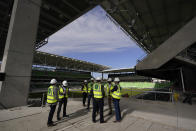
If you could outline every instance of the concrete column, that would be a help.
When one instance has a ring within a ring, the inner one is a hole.
[[[5,79],[4,81],[0,83],[0,106],[6,108],[14,107],[19,106],[26,105],[27,101],[30,83],[32,66],[33,57],[37,31],[39,19],[41,0],[14,0],[14,2],[8,33],[5,47],[1,70],[1,72],[7,73],[6,74]]]
[[[163,43],[156,49],[146,57],[143,61],[139,62],[136,66],[136,70],[142,70],[153,69],[157,69],[166,63],[170,60],[175,57],[182,51],[193,44],[196,40],[195,33],[196,35],[196,17],[195,17],[183,27],[167,40]]]

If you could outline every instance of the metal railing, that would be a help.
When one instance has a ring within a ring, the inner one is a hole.
[[[140,89],[132,87],[130,88],[123,88],[122,95],[123,96],[125,96],[127,94],[129,98],[141,99],[142,100],[147,99],[145,100],[163,101],[160,99],[160,94],[168,94],[168,99],[167,101],[173,102],[173,92],[167,91],[169,90],[162,91],[151,88],[142,88]],[[77,88],[79,89],[74,88],[76,89],[71,89],[69,90],[70,94],[69,93],[69,98],[78,98],[82,97],[81,89]],[[41,103],[42,108],[46,103],[46,92],[43,92],[42,95],[42,97],[40,97],[41,101],[40,101]],[[147,95],[150,95],[150,99],[149,100]],[[164,101],[166,101],[166,100],[162,100]],[[159,88],[162,89],[164,88]],[[159,96],[159,99],[156,98],[158,98]],[[153,96],[153,100],[152,98]]]

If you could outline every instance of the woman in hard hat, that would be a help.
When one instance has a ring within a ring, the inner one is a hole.
[[[121,113],[119,104],[121,97],[121,88],[119,84],[120,80],[118,77],[114,78],[114,84],[115,82],[114,87],[111,91],[112,93],[112,97],[115,110],[116,116],[116,120],[113,122],[120,122],[121,120]]]
[[[62,104],[63,106],[63,117],[69,117],[66,113],[67,102],[69,89],[68,86],[68,84],[66,80],[65,79],[62,83],[62,86],[59,87],[59,94],[58,92],[59,96],[59,104],[57,114],[57,120],[60,120],[60,115]]]

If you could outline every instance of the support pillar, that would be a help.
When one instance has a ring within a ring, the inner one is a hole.
[[[0,82],[0,107],[7,108],[8,108],[25,105],[27,104],[29,89],[31,77],[32,66],[34,50],[35,50],[35,44],[36,38],[40,12],[41,0],[14,0],[14,3],[10,22],[9,27],[4,53],[1,70],[1,72],[4,72],[6,74],[4,82]]]
[[[185,25],[180,29],[172,36],[167,40],[164,42],[156,49],[152,52],[144,59],[136,65],[136,70],[144,70],[153,69],[157,69],[159,68],[170,60],[177,56],[179,53],[190,46],[195,43],[196,39],[195,35],[196,33],[196,17],[195,17],[191,20]]]

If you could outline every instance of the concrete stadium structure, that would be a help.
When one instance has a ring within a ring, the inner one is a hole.
[[[135,40],[139,46],[143,48],[148,53],[147,57],[136,65],[136,70],[138,74],[155,77],[174,80],[182,82],[182,86],[184,90],[188,86],[192,89],[196,83],[195,82],[195,59],[196,25],[196,1],[194,0],[78,0],[60,0],[56,1],[52,0],[8,0],[4,1],[0,1],[0,15],[2,19],[0,21],[0,57],[2,60],[1,72],[6,74],[3,82],[0,82],[0,103],[6,108],[17,106],[25,105],[27,99],[34,53],[34,51],[47,43],[47,38],[80,16],[96,6],[101,5],[108,13],[108,17],[127,34],[130,38]],[[10,95],[11,93],[12,99],[7,99]]]

